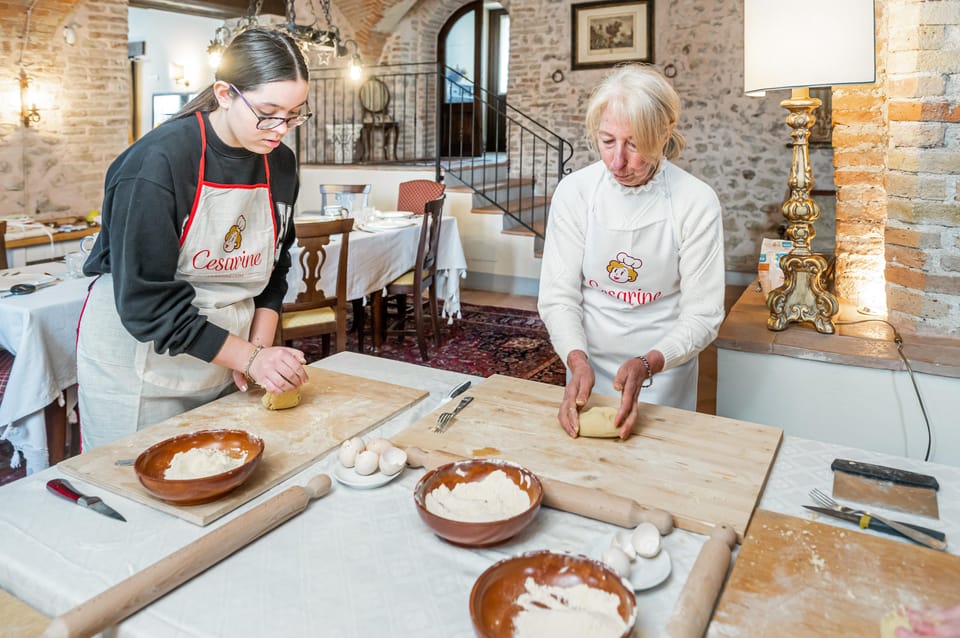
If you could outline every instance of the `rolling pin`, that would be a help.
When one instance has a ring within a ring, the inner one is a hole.
[[[701,549],[668,622],[665,634],[667,638],[701,638],[705,633],[715,605],[728,571],[732,555],[732,549],[738,540],[735,530],[723,524],[715,528]]]
[[[91,636],[114,625],[266,533],[303,511],[311,500],[324,496],[332,489],[329,475],[319,474],[311,479],[305,487],[297,486],[291,487],[203,537],[163,558],[157,562],[56,618],[50,623],[40,638],[67,638]]]
[[[543,487],[543,504],[552,508],[628,528],[635,527],[643,522],[649,522],[655,525],[663,536],[673,531],[673,520],[670,513],[660,509],[644,507],[631,498],[610,494],[596,488],[584,487],[565,482],[538,476]],[[447,452],[436,450],[428,451],[415,447],[406,448],[408,466],[432,469],[448,463],[463,460],[465,458]]]

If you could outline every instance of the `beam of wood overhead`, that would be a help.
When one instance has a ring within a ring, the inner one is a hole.
[[[130,0],[129,7],[160,10],[212,18],[227,19],[245,16],[250,5],[248,0]],[[270,14],[285,15],[285,4],[283,0],[264,0],[261,12],[263,14]]]

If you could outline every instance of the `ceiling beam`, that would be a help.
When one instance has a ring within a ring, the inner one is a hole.
[[[248,0],[130,0],[129,6],[135,8],[152,9],[219,19],[225,19],[241,17],[246,14],[250,4]],[[263,14],[270,14],[285,15],[285,4],[283,0],[264,0],[261,12]]]

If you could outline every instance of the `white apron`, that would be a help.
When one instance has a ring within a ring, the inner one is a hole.
[[[156,354],[153,342],[138,342],[123,328],[115,306],[112,275],[103,275],[93,283],[81,316],[78,339],[78,373],[82,442],[84,451],[208,402],[230,390],[233,371],[188,355]],[[195,290],[194,306],[214,324],[244,339],[248,338],[255,308],[253,299],[265,289],[275,264],[277,233],[269,184],[269,167],[265,155],[266,183],[251,185],[220,185],[205,181],[206,130],[202,117],[198,112],[202,143],[197,197],[181,232],[176,279],[189,282]]]
[[[596,376],[595,392],[612,396],[621,395],[613,389],[613,381],[621,365],[630,358],[647,353],[672,327],[678,317],[680,296],[679,250],[665,173],[640,194],[626,194],[608,189],[598,191],[589,203],[582,274],[583,319],[590,361]],[[696,408],[698,358],[694,358],[686,363],[657,375],[652,385],[641,392],[638,400],[692,410]],[[611,215],[603,211],[627,211],[623,214]],[[623,203],[623,197],[630,201],[626,207]]]

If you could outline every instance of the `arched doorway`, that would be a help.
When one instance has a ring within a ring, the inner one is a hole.
[[[441,155],[479,155],[486,151],[498,152],[505,149],[506,131],[504,109],[506,101],[507,73],[509,57],[509,15],[499,4],[479,0],[469,3],[453,14],[442,27],[438,36],[438,52],[440,63],[446,71],[442,112]]]

